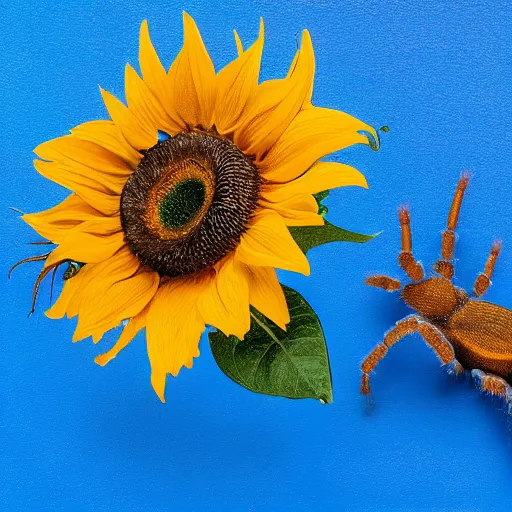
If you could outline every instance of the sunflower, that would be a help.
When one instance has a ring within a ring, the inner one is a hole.
[[[72,194],[54,208],[38,213],[23,215],[23,219],[54,247],[49,253],[26,260],[44,260],[44,267],[35,285],[35,296],[42,278],[62,264],[68,264],[62,293],[46,314],[50,318],[79,317],[72,341],[91,337],[96,344],[110,328],[125,324],[119,338],[111,349],[94,360],[102,366],[111,361],[145,327],[153,390],[163,403],[167,373],[176,377],[183,366],[191,368],[205,325],[242,339],[250,328],[250,305],[285,330],[290,318],[283,292],[276,276],[276,268],[309,275],[309,262],[291,235],[289,226],[318,226],[325,223],[313,194],[344,185],[367,186],[363,174],[342,163],[318,162],[321,157],[357,143],[370,144],[365,132],[377,137],[372,127],[345,113],[311,105],[315,63],[310,35],[306,29],[286,77],[258,83],[264,38],[263,20],[256,41],[246,50],[234,32],[238,56],[217,74],[193,19],[184,12],[184,47],[166,72],[151,42],[146,21],[141,24],[139,58],[141,76],[128,64],[125,70],[126,105],[104,89],[100,90],[110,119],[86,122],[70,130],[70,134],[46,142],[36,147],[35,167],[40,174],[70,190]]]

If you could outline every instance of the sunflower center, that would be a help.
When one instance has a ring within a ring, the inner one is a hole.
[[[233,143],[217,136],[200,133],[182,133],[157,144],[146,152],[139,165],[125,185],[121,198],[121,219],[127,244],[143,263],[162,275],[175,276],[195,273],[212,266],[237,247],[251,215],[258,205],[260,180],[258,169]]]
[[[170,191],[165,195],[158,208],[159,219],[161,223],[165,228],[170,229],[182,228],[196,215],[204,204],[206,193],[205,185],[199,179],[185,179],[177,184],[174,189]]]

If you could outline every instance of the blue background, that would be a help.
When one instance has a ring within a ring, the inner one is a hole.
[[[483,265],[494,237],[503,237],[504,246],[487,299],[512,308],[512,190],[511,89],[512,19],[509,1],[387,2],[382,0],[316,1],[151,2],[145,1],[36,2],[2,1],[0,131],[2,135],[0,284],[1,290],[0,499],[4,510],[301,510],[410,511],[415,510],[488,511],[511,510],[512,454],[508,421],[499,404],[480,396],[470,383],[447,378],[432,354],[415,335],[394,348],[373,379],[377,409],[367,416],[358,393],[360,361],[396,320],[408,313],[395,295],[364,287],[364,277],[378,271],[401,277],[396,261],[400,241],[395,207],[407,200],[412,210],[415,251],[428,267],[438,258],[440,234],[459,173],[467,167],[474,175],[463,206],[457,248],[457,283],[469,288]],[[96,84],[122,96],[124,62],[137,63],[139,22],[149,18],[153,41],[167,66],[182,45],[181,9],[194,16],[218,70],[236,55],[231,29],[236,28],[246,44],[255,39],[260,15],[267,24],[262,78],[283,76],[295,51],[295,34],[310,29],[317,57],[314,103],[348,112],[376,126],[390,125],[379,154],[360,145],[335,157],[364,171],[371,190],[347,188],[333,192],[328,200],[329,220],[352,230],[384,233],[367,245],[337,244],[311,251],[312,277],[282,276],[284,282],[300,290],[320,315],[330,350],[335,396],[334,404],[325,407],[314,401],[293,401],[253,394],[235,385],[217,369],[205,339],[193,369],[168,382],[166,406],[161,404],[151,389],[144,341],[140,337],[105,369],[95,365],[92,359],[114,341],[116,333],[99,347],[88,341],[71,344],[74,321],[50,322],[42,313],[49,304],[49,283],[43,285],[38,312],[27,320],[31,289],[39,265],[22,267],[7,281],[7,267],[32,252],[27,243],[36,237],[7,206],[34,212],[49,207],[66,195],[64,190],[40,177],[32,167],[32,148],[82,122],[106,116]]]

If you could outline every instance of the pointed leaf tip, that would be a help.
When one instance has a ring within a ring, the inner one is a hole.
[[[352,232],[338,227],[325,220],[325,224],[320,226],[311,226],[289,227],[290,232],[295,241],[304,253],[315,247],[332,242],[345,242],[364,243],[369,241],[376,237],[380,232],[373,235],[368,235]]]

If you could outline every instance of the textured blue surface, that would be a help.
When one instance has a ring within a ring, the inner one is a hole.
[[[407,312],[395,297],[364,286],[364,277],[375,271],[400,276],[395,259],[400,242],[395,207],[406,200],[411,205],[416,253],[428,266],[438,257],[440,235],[458,174],[466,167],[474,174],[463,208],[457,250],[457,283],[469,287],[484,264],[493,237],[503,237],[504,244],[488,299],[512,308],[512,191],[511,88],[512,20],[508,1],[422,2],[349,1],[153,2],[134,0],[119,2],[26,2],[11,0],[2,4],[1,109],[2,158],[0,211],[3,254],[0,264],[2,306],[0,424],[0,508],[4,510],[301,510],[410,511],[417,510],[488,511],[511,510],[512,452],[507,420],[497,404],[478,395],[469,383],[451,381],[440,369],[437,360],[416,336],[405,340],[381,365],[373,381],[377,410],[366,416],[358,394],[360,361],[391,325]],[[367,175],[371,190],[348,188],[333,192],[328,201],[330,220],[350,229],[383,233],[369,245],[332,245],[311,252],[312,275],[309,279],[283,274],[283,281],[301,291],[320,315],[329,344],[336,398],[331,406],[255,395],[235,385],[218,371],[204,339],[201,357],[175,380],[169,379],[166,406],[160,403],[149,385],[149,369],[143,339],[139,339],[105,369],[95,365],[92,358],[114,340],[114,335],[100,348],[89,341],[71,344],[74,321],[51,322],[41,312],[48,303],[49,284],[44,284],[38,314],[26,319],[37,265],[18,270],[9,283],[6,278],[7,267],[32,251],[26,244],[35,236],[7,206],[36,211],[54,205],[66,192],[37,175],[31,164],[33,147],[81,122],[106,116],[96,84],[122,95],[124,62],[137,63],[139,22],[148,17],[153,40],[167,65],[182,45],[181,9],[194,15],[218,69],[236,55],[231,30],[236,27],[246,44],[256,37],[260,14],[267,21],[263,78],[283,75],[295,50],[295,34],[309,27],[316,51],[317,70],[314,100],[317,105],[342,109],[376,126],[390,125],[380,154],[358,146],[338,157],[357,166]]]

